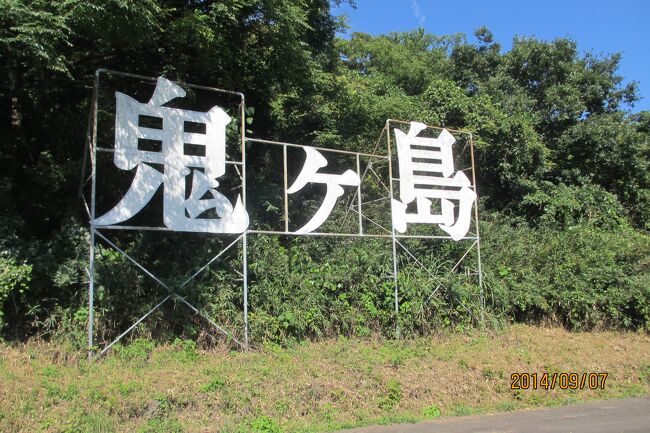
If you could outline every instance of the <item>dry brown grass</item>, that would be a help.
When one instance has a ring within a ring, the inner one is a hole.
[[[339,340],[305,344],[285,349],[271,348],[243,353],[221,351],[195,353],[192,347],[179,344],[156,348],[149,353],[145,344],[116,353],[101,361],[89,364],[80,355],[65,353],[52,344],[34,343],[18,346],[0,345],[0,430],[4,432],[181,431],[201,432],[228,431],[321,431],[370,423],[421,419],[436,412],[434,406],[445,416],[479,413],[650,393],[650,335],[638,333],[570,333],[562,329],[513,326],[498,334],[444,335],[399,342],[376,340]],[[510,390],[510,375],[514,372],[609,372],[605,390]]]

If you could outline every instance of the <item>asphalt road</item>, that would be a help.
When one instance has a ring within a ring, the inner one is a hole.
[[[343,431],[347,433],[650,433],[650,397],[600,401],[560,407],[518,411],[505,414],[460,417],[410,424],[367,427]]]

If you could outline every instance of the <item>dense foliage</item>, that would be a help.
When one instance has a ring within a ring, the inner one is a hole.
[[[72,335],[82,342],[87,315],[88,224],[77,192],[94,71],[100,67],[243,91],[254,112],[251,128],[255,136],[366,151],[370,151],[386,118],[409,119],[475,131],[483,224],[487,323],[555,321],[576,330],[606,327],[650,330],[650,172],[648,165],[650,113],[629,111],[637,97],[635,83],[625,84],[617,72],[620,55],[582,54],[571,39],[515,38],[511,49],[505,53],[487,28],[479,28],[471,39],[462,35],[436,36],[419,31],[378,36],[354,33],[347,40],[334,37],[344,24],[331,14],[328,0],[144,0],[83,1],[0,0],[0,69],[0,132],[4,138],[0,155],[0,326],[6,338],[21,338],[36,334]],[[389,250],[371,242],[259,238],[251,240],[251,325],[253,338],[278,340],[345,334],[393,333],[395,326]],[[399,325],[404,334],[424,333],[441,326],[461,328],[477,324],[480,307],[475,285],[443,270],[459,256],[459,246],[412,244],[435,278],[413,266],[402,276]],[[111,338],[151,307],[162,292],[114,250],[100,246],[97,261],[99,279],[97,298],[101,338]],[[206,236],[187,246],[176,236],[131,235],[120,242],[165,276],[195,267],[218,248],[218,241]],[[230,265],[218,265],[184,292],[219,322],[235,328],[241,324],[241,284],[226,277],[240,258],[233,252]],[[181,306],[171,305],[142,324],[139,332],[163,337],[180,332],[189,337],[205,336],[203,322],[185,317]]]

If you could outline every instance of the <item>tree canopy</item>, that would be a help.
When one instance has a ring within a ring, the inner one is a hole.
[[[486,279],[493,299],[489,309],[498,320],[557,320],[572,327],[608,326],[650,329],[650,277],[648,272],[650,199],[649,159],[650,113],[632,111],[638,96],[636,82],[625,85],[618,71],[621,55],[583,54],[569,37],[546,41],[530,37],[515,37],[510,51],[504,51],[488,28],[478,28],[474,35],[430,35],[423,30],[375,36],[356,32],[343,39],[335,35],[346,28],[327,0],[106,0],[0,0],[0,69],[5,79],[0,82],[0,131],[4,137],[0,158],[1,235],[0,324],[6,336],[15,337],[77,327],[84,321],[88,221],[77,193],[94,71],[105,68],[242,91],[253,109],[251,127],[254,136],[364,151],[370,151],[387,117],[474,131],[477,144],[478,186],[488,245]],[[343,247],[330,247],[331,268],[308,264],[317,276],[308,290],[298,275],[273,266],[294,259],[299,252],[316,260],[320,248],[310,244],[293,245],[269,239],[268,250],[260,260],[256,314],[265,338],[303,337],[386,328],[390,299],[372,259],[372,246],[354,248],[374,276],[350,274],[340,256]],[[144,298],[148,288],[135,279],[135,287],[124,287],[132,274],[104,276],[105,304],[114,303],[99,315],[110,323],[136,295]],[[231,320],[239,307],[236,287],[217,290],[220,275],[212,275],[201,297],[205,306]],[[431,317],[440,317],[443,325],[465,321],[454,300],[464,295],[460,287],[425,316],[404,311],[414,332],[422,332]],[[416,287],[404,294],[406,302],[421,302]],[[161,265],[176,260],[172,254],[159,254]],[[347,273],[349,278],[330,287],[336,277]],[[262,270],[277,279],[265,284]],[[119,260],[105,253],[100,261]]]

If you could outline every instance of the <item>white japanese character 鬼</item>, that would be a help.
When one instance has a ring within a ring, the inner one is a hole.
[[[437,224],[455,240],[460,240],[466,235],[470,227],[472,206],[477,197],[467,176],[461,171],[455,173],[452,146],[456,140],[445,128],[437,138],[417,137],[419,133],[427,127],[423,123],[411,122],[408,134],[395,128],[399,167],[400,200],[392,200],[393,228],[400,233],[406,232],[407,223]],[[431,214],[431,199],[440,199],[441,214]],[[416,213],[407,213],[407,205],[416,200]],[[458,216],[456,221],[453,202],[458,202]]]
[[[313,217],[301,228],[294,233],[300,234],[309,233],[317,229],[327,218],[335,206],[338,197],[342,195],[344,191],[341,185],[352,186],[357,186],[361,183],[358,174],[351,170],[345,171],[342,175],[318,173],[319,169],[327,166],[327,160],[316,149],[308,147],[304,147],[306,155],[306,160],[300,173],[291,187],[287,189],[287,193],[292,194],[297,192],[303,188],[307,183],[319,183],[326,184],[327,188],[326,195],[320,207]]]
[[[166,227],[174,231],[222,233],[241,233],[248,227],[249,218],[239,196],[234,207],[229,200],[215,189],[220,185],[215,179],[225,174],[225,151],[226,127],[232,119],[218,105],[206,112],[200,112],[162,106],[175,98],[184,97],[186,93],[182,88],[167,79],[159,77],[153,95],[148,103],[141,103],[129,96],[116,91],[116,109],[114,163],[119,169],[130,170],[137,167],[132,184],[120,202],[111,210],[93,221],[94,225],[112,225],[126,221],[141,211],[161,185],[163,185],[163,221]],[[161,144],[160,151],[138,149],[139,140],[152,140]],[[141,115],[157,118],[159,128],[140,126]],[[205,126],[205,132],[186,132],[187,122]],[[204,155],[186,155],[185,144],[192,145]],[[204,212],[213,208],[219,218],[197,218]],[[191,190],[188,197],[186,193],[186,176],[191,176]],[[162,171],[148,164],[162,165]]]

